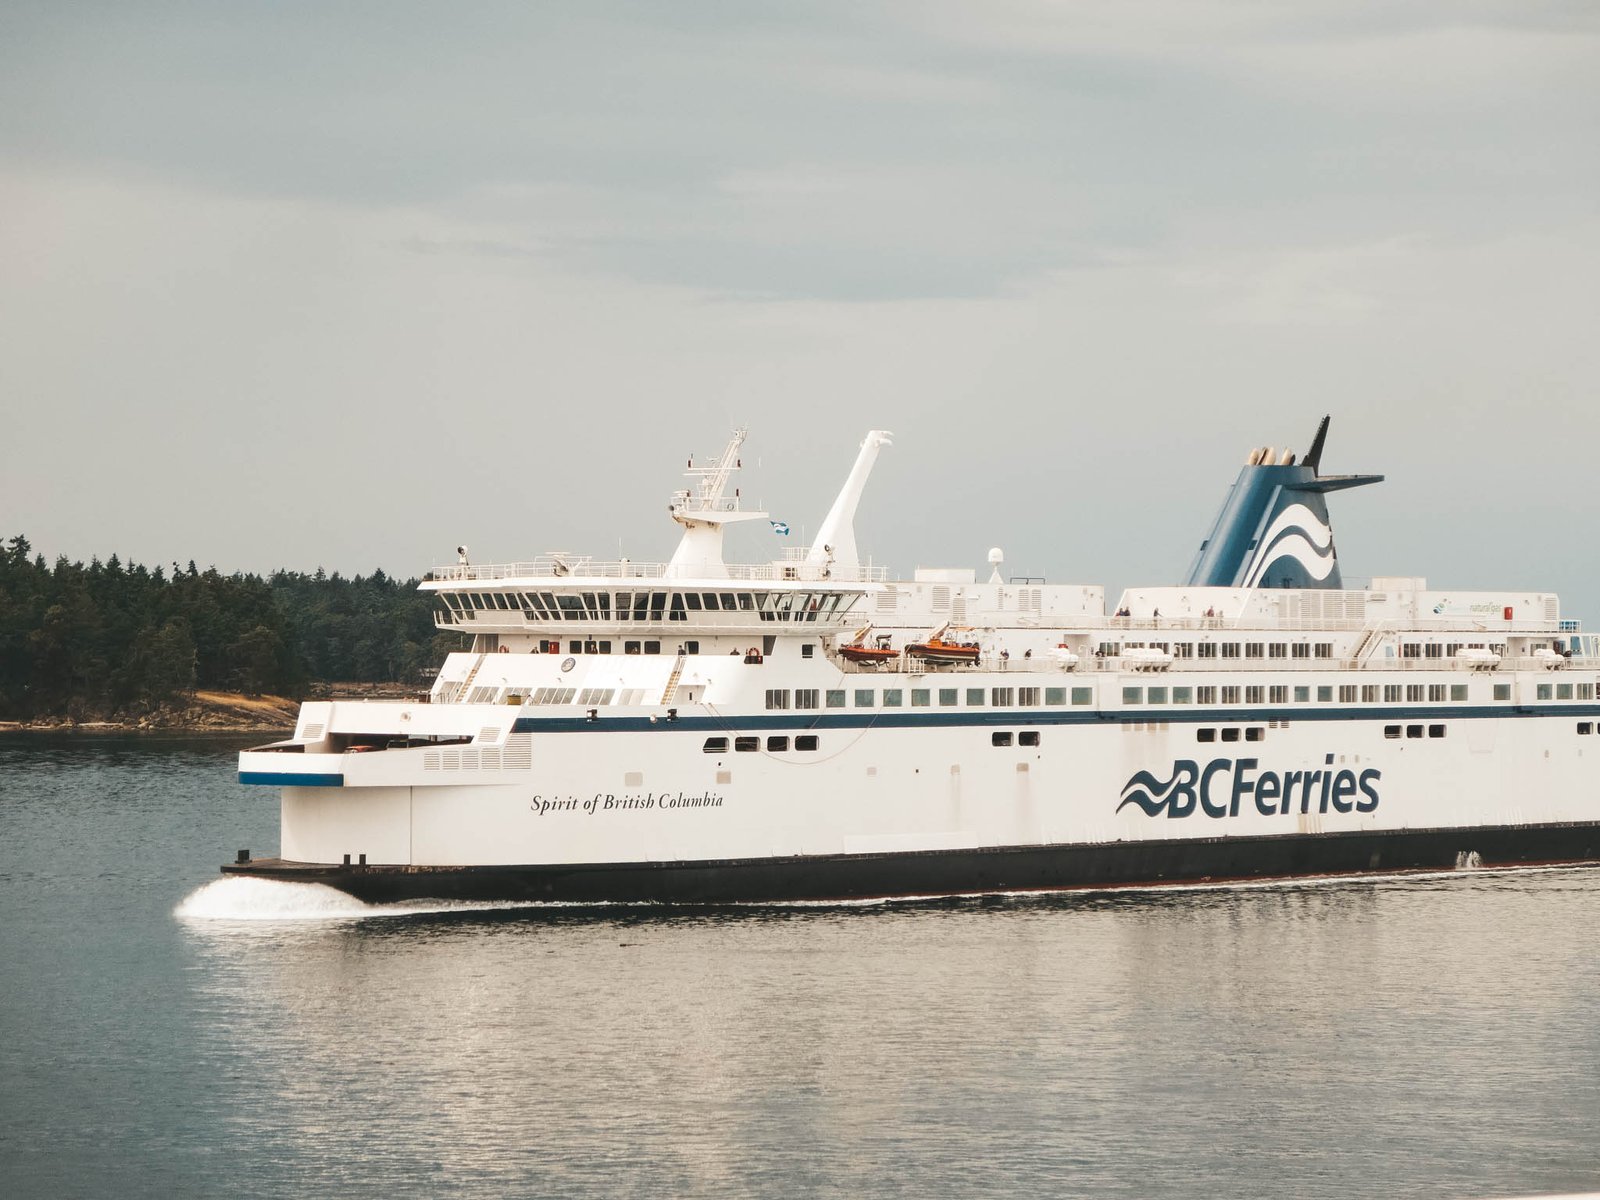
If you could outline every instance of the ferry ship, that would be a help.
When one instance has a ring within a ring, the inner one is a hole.
[[[870,431],[813,544],[766,563],[725,562],[725,530],[769,515],[740,508],[741,430],[670,499],[682,537],[669,562],[654,564],[552,553],[524,562],[436,569],[420,586],[438,598],[437,626],[470,636],[470,648],[446,659],[426,700],[306,702],[291,739],[240,753],[239,780],[281,790],[281,858],[237,857],[227,874],[324,883],[371,902],[421,898],[685,903],[930,896],[1600,861],[1598,648],[1549,593],[1436,591],[1416,577],[1343,584],[1326,499],[1383,477],[1321,474],[1326,417],[1304,455],[1253,448],[1182,584],[1128,589],[1108,615],[1103,588],[1003,577],[999,550],[984,581],[974,569],[921,569],[898,581],[857,553],[854,517],[888,433]]]

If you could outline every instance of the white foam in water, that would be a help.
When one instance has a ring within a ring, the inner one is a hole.
[[[201,886],[185,898],[176,908],[174,915],[181,918],[204,920],[280,920],[345,919],[370,915],[375,908],[335,889],[319,884],[240,878],[222,878]]]

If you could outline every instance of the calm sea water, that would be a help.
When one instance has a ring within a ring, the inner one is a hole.
[[[233,782],[232,742],[8,738],[0,739],[0,1185],[5,1195],[855,1195],[1461,1197],[1600,1188],[1600,873],[1464,874],[1442,879],[860,907],[776,907],[685,913],[651,909],[370,910],[316,888],[215,878],[236,847],[276,850],[276,797]]]

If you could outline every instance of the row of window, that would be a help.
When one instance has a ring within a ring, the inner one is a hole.
[[[753,614],[766,621],[815,621],[849,609],[858,597],[834,592],[810,593],[786,592],[668,592],[664,591],[555,593],[551,592],[443,592],[440,597],[452,613],[485,612],[520,612],[526,620],[653,622],[689,620],[689,613],[730,612]]]
[[[762,737],[755,735],[739,735],[732,738],[734,751],[740,753],[760,752],[762,748]],[[791,738],[787,735],[772,735],[765,738],[765,750],[770,753],[785,753],[791,750]],[[817,735],[796,735],[792,740],[792,747],[795,752],[816,752],[820,746]],[[707,738],[703,744],[703,752],[707,754],[726,754],[729,748],[729,737],[714,736]]]
[[[1387,684],[1296,685],[1225,685],[1125,687],[1121,690],[1123,706],[1179,704],[1266,704],[1311,703],[1314,690],[1316,703],[1364,704],[1383,703],[1460,703],[1469,701],[1468,684],[1414,683],[1410,684]],[[1596,685],[1592,683],[1536,684],[1537,700],[1595,700]],[[1493,684],[1493,701],[1508,702],[1513,698],[1510,683]]]
[[[876,689],[868,688],[827,690],[809,689],[770,689],[766,691],[765,702],[767,710],[830,708],[896,708],[909,707],[999,707],[1078,706],[1091,706],[1094,702],[1093,687],[1002,687],[974,688],[909,689],[895,688]]]
[[[1421,723],[1403,726],[1403,731],[1406,738],[1417,739],[1425,737],[1437,739],[1446,737],[1446,726],[1442,724],[1432,724],[1425,727]],[[1402,735],[1402,725],[1386,725],[1384,729],[1384,736],[1389,739],[1399,739]]]
[[[1206,743],[1216,742],[1219,738],[1223,742],[1237,742],[1241,740],[1241,729],[1237,727],[1225,727],[1220,729],[1210,728],[1197,728],[1196,733],[1196,741]],[[1243,740],[1250,742],[1258,742],[1265,739],[1265,727],[1252,727],[1243,728]]]
[[[1107,641],[1099,644],[1097,651],[1102,657],[1117,657],[1126,649],[1145,648],[1158,649],[1172,654],[1174,658],[1229,659],[1288,659],[1331,659],[1334,655],[1333,643],[1202,642],[1133,641],[1115,642]]]

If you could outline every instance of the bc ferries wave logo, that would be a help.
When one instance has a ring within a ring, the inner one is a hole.
[[[1124,787],[1117,812],[1133,804],[1148,817],[1186,818],[1199,811],[1212,818],[1237,817],[1247,797],[1261,815],[1268,816],[1291,813],[1372,812],[1378,807],[1381,770],[1370,768],[1358,773],[1351,770],[1258,771],[1258,760],[1217,758],[1203,765],[1191,760],[1175,760],[1171,778],[1163,782],[1147,771],[1136,772]],[[1331,768],[1335,755],[1327,754],[1324,766]]]
[[[1331,529],[1305,504],[1291,504],[1279,513],[1259,542],[1260,547],[1247,573],[1244,586],[1255,587],[1272,564],[1284,557],[1294,558],[1303,567],[1312,579],[1319,581],[1326,579],[1333,571],[1335,563]]]

